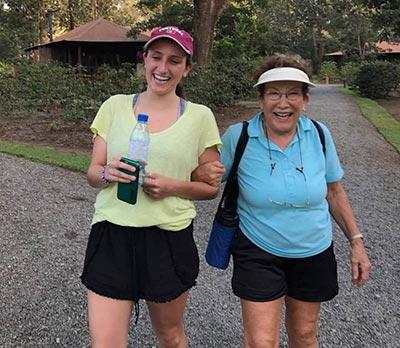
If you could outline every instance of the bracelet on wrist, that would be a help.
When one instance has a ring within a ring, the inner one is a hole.
[[[107,165],[104,165],[101,170],[101,179],[104,183],[108,185],[112,183],[112,182],[107,179],[106,179],[105,175],[105,171],[107,167]]]
[[[351,243],[359,239],[363,240],[363,235],[360,233],[353,235],[348,237],[349,242]]]

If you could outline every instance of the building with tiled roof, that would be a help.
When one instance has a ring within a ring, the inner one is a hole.
[[[92,73],[96,71],[101,64],[107,64],[114,67],[120,66],[123,62],[137,63],[137,54],[142,50],[144,45],[150,37],[144,33],[139,34],[136,38],[128,37],[129,27],[121,26],[104,19],[97,19],[74,29],[62,35],[47,43],[25,49],[28,51],[37,51],[37,59],[39,63],[46,63],[50,61],[59,61],[72,66],[81,66],[85,67],[87,71]]]
[[[395,60],[400,60],[400,43],[394,42],[381,42],[377,43],[368,44],[369,49],[368,54],[376,55],[376,59]],[[345,51],[334,51],[336,52],[331,52],[324,55],[327,59],[333,59],[336,63],[340,64],[343,60],[343,56],[345,56]]]

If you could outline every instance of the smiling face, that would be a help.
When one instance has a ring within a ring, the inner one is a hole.
[[[294,81],[278,81],[267,83],[265,86],[263,95],[258,95],[258,102],[264,113],[264,119],[268,132],[268,136],[293,135],[296,131],[296,127],[300,116],[309,100],[308,95],[303,93],[303,83]]]
[[[144,56],[144,61],[146,68],[146,73],[147,89],[157,94],[163,95],[171,93],[175,93],[175,88],[182,78],[187,76],[191,69],[191,66],[187,64],[187,56],[181,47],[173,41],[169,39],[160,39],[151,44]]]

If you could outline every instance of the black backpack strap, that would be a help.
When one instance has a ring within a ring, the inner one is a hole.
[[[324,155],[326,154],[325,137],[325,136],[324,132],[322,128],[318,122],[312,119],[311,120],[316,128],[318,132]]]
[[[224,189],[221,200],[219,204],[220,208],[223,204],[225,207],[229,207],[236,210],[236,203],[238,195],[237,170],[240,161],[243,154],[249,138],[247,130],[248,126],[248,122],[244,121],[241,133],[235,150],[235,154],[233,163],[226,183]]]
[[[237,169],[244,151],[248,141],[248,132],[247,134],[248,123],[249,122],[245,121],[241,124],[243,124],[242,130],[235,150],[234,162],[233,162],[228,179],[232,177],[236,176]]]

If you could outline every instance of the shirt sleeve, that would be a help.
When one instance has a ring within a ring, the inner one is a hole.
[[[94,133],[94,138],[99,135],[107,142],[108,135],[111,128],[113,113],[113,103],[114,99],[115,98],[111,97],[103,103],[100,107],[89,129]]]
[[[200,138],[198,152],[199,157],[206,149],[216,145],[219,151],[222,145],[221,139],[219,133],[219,131],[214,115],[210,109],[205,106],[203,110],[202,125],[203,129]]]

